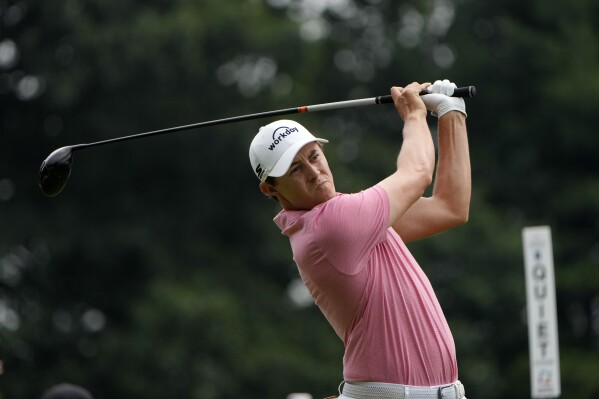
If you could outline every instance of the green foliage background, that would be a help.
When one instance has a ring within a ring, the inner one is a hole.
[[[599,138],[596,127],[599,92],[599,3],[586,0],[568,2],[443,0],[407,1],[377,0],[238,0],[232,1],[0,0],[0,323],[0,399],[37,398],[52,384],[67,381],[87,386],[97,398],[285,398],[289,392],[309,392],[317,399],[334,393],[341,378],[342,344],[314,306],[297,306],[287,293],[297,276],[287,241],[270,221],[279,209],[260,194],[246,155],[250,140],[263,121],[246,122],[102,147],[76,154],[70,182],[60,197],[45,198],[36,184],[40,162],[57,147],[231,116],[316,103],[387,94],[391,86],[448,77],[460,85],[476,84],[480,95],[467,101],[474,188],[470,221],[466,226],[410,246],[435,287],[456,340],[461,377],[471,398],[529,397],[528,348],[520,230],[525,226],[547,224],[553,228],[563,392],[565,398],[599,398]],[[392,107],[381,106],[299,116],[295,119],[332,141],[326,148],[340,191],[352,192],[370,186],[391,172],[401,143],[401,121]]]

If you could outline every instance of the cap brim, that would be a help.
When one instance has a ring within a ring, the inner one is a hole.
[[[306,140],[298,142],[294,144],[286,150],[283,154],[279,159],[271,171],[268,176],[274,177],[278,177],[282,176],[286,174],[293,160],[299,151],[307,144],[313,142],[328,143],[328,140],[320,138],[311,138]]]

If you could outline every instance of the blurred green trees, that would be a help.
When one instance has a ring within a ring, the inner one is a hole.
[[[315,2],[294,0],[239,0],[225,6],[223,2],[67,0],[47,2],[0,0],[0,269],[0,398],[36,398],[50,385],[66,380],[87,386],[97,398],[285,398],[289,392],[310,392],[317,398],[333,394],[341,377],[342,344],[315,307],[294,302],[288,292],[297,278],[288,243],[271,221],[279,208],[260,194],[247,158],[247,148],[261,121],[240,123],[103,147],[75,154],[72,178],[60,197],[45,199],[36,184],[40,162],[57,147],[219,118],[307,104],[387,94],[390,86],[447,77],[461,85],[476,84],[480,94],[467,102],[474,185],[470,222],[466,226],[410,246],[434,285],[454,333],[462,378],[471,397],[527,397],[529,386],[525,302],[520,231],[523,226],[548,223],[553,229],[564,397],[598,397],[599,277],[599,137],[593,129],[599,94],[599,6],[590,0],[550,4],[538,0],[519,2],[344,0]],[[401,122],[392,107],[381,106],[297,117],[306,126],[332,140],[326,150],[340,191],[358,191],[390,174],[400,143]]]

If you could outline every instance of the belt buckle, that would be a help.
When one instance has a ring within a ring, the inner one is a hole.
[[[443,387],[439,387],[438,392],[438,399],[451,399],[450,393],[445,393],[445,390],[449,389],[453,389],[454,396],[453,399],[461,399],[465,397],[465,391],[460,381],[459,380],[454,383]]]

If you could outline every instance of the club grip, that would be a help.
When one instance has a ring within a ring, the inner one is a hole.
[[[474,97],[476,94],[476,87],[474,86],[466,86],[464,87],[459,87],[455,89],[453,94],[452,97]]]
[[[454,92],[451,97],[474,97],[476,94],[476,86],[466,86],[464,87],[459,87],[454,89]],[[384,96],[380,96],[376,98],[376,104],[384,104],[393,103],[392,95],[386,95]],[[421,95],[432,94],[424,91],[419,94]]]

